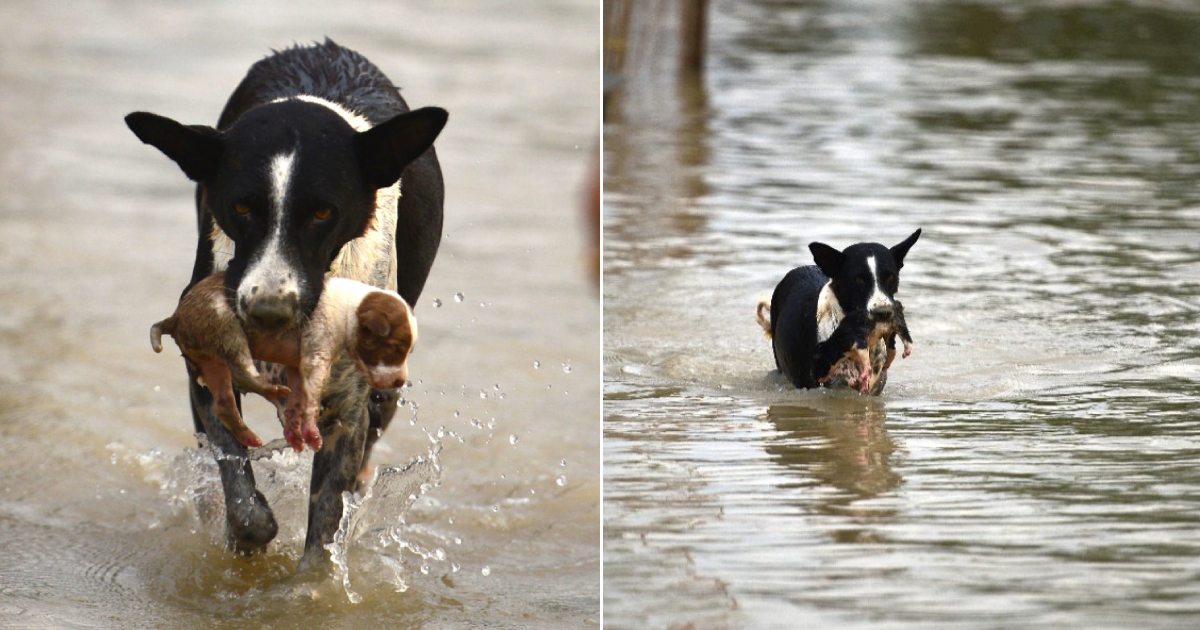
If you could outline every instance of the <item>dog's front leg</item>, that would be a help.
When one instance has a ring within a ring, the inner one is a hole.
[[[319,423],[323,444],[322,449],[314,455],[312,477],[310,487],[310,504],[304,554],[298,569],[305,571],[327,566],[330,558],[324,546],[331,542],[343,515],[342,492],[354,491],[364,456],[366,439],[369,426],[368,399],[370,390],[364,378],[351,361],[340,359],[333,365],[332,374],[321,396],[321,411]]]
[[[192,411],[196,430],[205,434],[213,449],[220,475],[225,499],[227,526],[227,541],[230,548],[239,553],[250,553],[264,548],[277,534],[278,526],[272,511],[263,495],[257,490],[246,447],[237,440],[216,416],[213,409],[213,398],[209,390],[199,385],[194,367],[189,363],[187,367]],[[240,396],[236,402],[240,408]]]
[[[870,376],[869,358],[866,354],[868,345],[867,341],[873,327],[873,321],[864,308],[847,314],[827,340],[818,343],[814,350],[812,373],[815,380],[822,383],[828,380],[839,363],[847,359],[858,367],[859,374],[857,382],[861,384]]]

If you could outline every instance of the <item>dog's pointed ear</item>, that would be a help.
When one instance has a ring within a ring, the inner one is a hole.
[[[215,175],[224,145],[220,133],[211,127],[201,126],[186,126],[169,118],[146,112],[134,112],[125,117],[126,124],[141,141],[157,148],[168,157],[175,161],[189,179],[198,182],[211,180]]]
[[[441,108],[425,107],[396,116],[381,124],[358,134],[354,140],[355,148],[365,184],[376,189],[391,186],[399,179],[404,168],[430,148],[447,121],[448,113]]]
[[[892,255],[898,269],[903,268],[903,261],[909,250],[915,243],[921,234],[921,230],[919,227],[915,232],[903,241],[890,249]]]
[[[844,257],[841,252],[828,245],[818,242],[813,242],[808,246],[811,252],[817,265],[827,277],[832,278],[837,275],[843,263]]]

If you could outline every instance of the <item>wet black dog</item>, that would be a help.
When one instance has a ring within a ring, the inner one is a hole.
[[[904,356],[908,356],[912,343],[901,305],[895,298],[905,257],[922,232],[918,230],[891,249],[877,243],[859,243],[840,251],[817,241],[809,245],[816,264],[793,269],[780,281],[769,300],[759,300],[757,318],[772,342],[777,369],[797,388],[812,388],[819,385],[852,387],[863,393],[879,394],[886,382],[886,372],[895,354],[895,339],[898,335],[904,343]]]
[[[246,327],[268,335],[293,330],[310,315],[321,294],[326,272],[396,291],[415,307],[440,244],[444,190],[440,167],[432,145],[448,118],[445,110],[429,107],[411,111],[396,88],[376,67],[359,54],[327,40],[321,44],[284,50],[254,64],[227,102],[216,128],[184,125],[159,115],[137,112],[125,119],[138,138],[169,156],[197,186],[196,201],[199,235],[191,285],[222,269],[235,311]],[[395,410],[394,393],[372,391],[346,358],[338,361],[321,398],[320,430],[324,447],[315,455],[303,568],[327,558],[324,545],[331,541],[342,514],[342,492],[354,489],[369,455],[369,427],[384,428]],[[255,485],[246,450],[213,415],[211,393],[197,385],[194,366],[188,365],[194,423],[216,448],[227,508],[227,530],[231,547],[243,553],[263,548],[278,532],[274,515]]]

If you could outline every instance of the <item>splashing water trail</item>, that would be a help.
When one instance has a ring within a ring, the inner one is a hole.
[[[441,448],[440,442],[431,447],[427,455],[415,457],[401,467],[378,466],[363,495],[347,492],[343,493],[344,512],[333,541],[326,546],[335,566],[335,578],[341,582],[348,598],[353,603],[360,603],[363,597],[351,588],[351,568],[353,564],[356,573],[374,573],[381,575],[401,593],[408,589],[401,553],[407,550],[421,559],[421,572],[427,573],[429,560],[446,561],[445,551],[440,548],[428,550],[403,538],[404,515],[415,501],[440,482],[441,467],[438,458]]]

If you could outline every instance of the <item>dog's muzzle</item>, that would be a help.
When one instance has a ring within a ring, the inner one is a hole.
[[[891,320],[894,315],[894,307],[890,302],[885,304],[879,304],[872,307],[869,312],[870,316],[877,322],[883,322]]]
[[[295,320],[297,311],[299,311],[300,300],[294,296],[291,298],[266,298],[250,302],[245,309],[247,322],[261,329],[270,330],[285,328]]]

